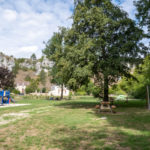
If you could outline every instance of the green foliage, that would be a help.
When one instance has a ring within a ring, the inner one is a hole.
[[[31,81],[31,77],[28,75],[25,77],[25,81]]]
[[[86,88],[84,85],[82,86],[78,89],[77,90],[75,94],[75,95],[82,96],[87,95]]]
[[[29,69],[28,68],[24,66],[24,67],[19,68],[24,71],[28,71]]]
[[[71,100],[73,95],[71,91],[69,93],[68,100]]]
[[[122,95],[127,95],[127,94],[121,87],[120,89],[120,84],[116,84],[112,85],[109,91],[109,94]]]
[[[33,78],[30,82],[30,83],[26,88],[26,92],[27,94],[32,93],[33,93],[38,90],[39,80],[35,80]]]
[[[89,82],[85,89],[88,95],[92,94],[92,92],[95,87],[94,83],[90,82]]]
[[[118,85],[119,86],[121,90],[125,91],[127,94],[132,96],[136,98],[146,98],[146,86],[149,85],[150,85],[150,56],[148,56],[144,59],[143,63],[139,67],[135,69],[133,75],[138,79],[136,80],[132,79],[128,79],[124,77]]]
[[[96,98],[100,98],[100,94],[102,91],[103,90],[99,87],[97,87],[95,86],[92,91],[92,95]]]
[[[16,59],[16,61],[18,64],[23,63],[25,62],[25,58],[18,58],[20,59]]]
[[[12,69],[12,72],[16,75],[18,72],[20,68],[19,62],[16,60],[15,61],[15,65]]]
[[[65,38],[65,45],[66,43],[65,51],[65,60],[67,60],[67,66],[69,74],[67,84],[71,89],[76,89],[82,85],[88,83],[89,79],[94,77],[97,82],[96,84],[100,86],[99,90],[101,92],[100,96],[104,97],[104,100],[108,101],[108,89],[110,85],[118,80],[120,76],[126,76],[127,78],[131,77],[129,64],[133,64],[138,62],[141,58],[141,54],[145,54],[147,51],[147,49],[143,49],[143,44],[139,42],[143,37],[143,31],[136,26],[135,22],[130,19],[127,14],[118,7],[112,4],[110,0],[104,1],[94,0],[96,1],[82,1],[78,0],[75,6],[73,18],[73,23],[72,27],[68,32]]]
[[[67,84],[67,79],[68,81],[67,75],[68,77],[68,72],[66,72],[67,68],[68,68],[67,65],[68,64],[66,60],[65,59],[64,41],[64,37],[66,33],[66,29],[64,28],[60,28],[60,31],[58,33],[54,33],[53,37],[47,42],[46,47],[43,51],[43,52],[50,60],[54,62],[54,64],[52,68],[50,73],[51,77],[51,82],[55,84],[63,86]],[[63,93],[61,93],[61,97],[63,97]]]
[[[14,89],[10,92],[16,94],[20,94],[20,91],[16,89]]]
[[[39,75],[39,80],[44,86],[46,82],[46,74],[44,70],[42,69]]]
[[[107,102],[108,98],[109,85],[115,82],[122,76],[129,78],[133,76],[130,73],[130,68],[129,64],[132,65],[141,61],[141,57],[147,53],[147,48],[144,47],[143,43],[140,42],[144,36],[144,34],[142,30],[136,26],[135,22],[128,18],[127,13],[123,11],[109,0],[105,1],[94,0],[90,1],[86,0],[85,1],[77,0],[75,2],[75,7],[73,15],[73,23],[71,29],[67,30],[63,28],[60,29],[60,32],[54,34],[52,38],[48,42],[43,52],[50,59],[55,62],[51,72],[53,82],[59,85],[64,85],[68,86],[71,90],[76,90],[83,85],[88,85],[90,78],[94,78],[96,85],[99,85],[100,88],[94,88],[95,93],[102,92],[98,94],[93,94],[103,98]]]
[[[22,67],[20,64],[25,62],[25,58],[18,58],[20,59],[15,59],[15,65],[12,69],[13,73],[16,75],[17,74],[19,70],[28,71],[28,68],[24,66]]]
[[[99,92],[101,91],[97,90],[96,92],[96,89],[100,89],[98,88],[94,85],[95,84],[90,81],[87,85],[82,85],[78,90],[77,88],[76,95],[82,95],[80,96],[84,95],[88,95],[92,94],[93,95],[96,97],[98,97],[94,95],[100,95],[98,94],[100,93],[96,94],[97,91]]]
[[[150,1],[148,0],[137,0],[135,1],[135,5],[137,9],[137,11],[136,16],[139,21],[140,25],[145,26],[147,26],[149,30],[150,33]]]
[[[36,57],[35,53],[33,53],[30,58],[33,60],[31,61],[36,61]]]
[[[44,56],[43,56],[38,60],[41,62],[43,62],[44,58]],[[45,50],[44,49],[44,51],[45,51]]]
[[[46,88],[44,88],[46,87],[42,88],[42,93],[46,93]]]

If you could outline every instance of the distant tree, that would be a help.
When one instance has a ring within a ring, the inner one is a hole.
[[[15,64],[13,68],[12,67],[12,72],[16,75],[18,72],[20,68],[20,66],[18,62],[18,61],[15,60]]]
[[[27,94],[32,93],[33,93],[38,90],[39,80],[37,79],[33,79],[29,82],[31,83],[26,87],[26,92]]]
[[[42,93],[46,93],[46,88],[44,88],[46,87],[42,88]]]
[[[51,74],[50,72],[51,78],[51,82],[56,84],[60,86],[61,86],[61,95],[60,99],[64,98],[63,97],[63,89],[65,84],[66,86],[67,80],[67,76],[66,78],[67,72],[65,71],[67,67],[66,61],[64,55],[65,57],[64,42],[64,37],[66,33],[66,29],[64,28],[60,28],[60,31],[58,33],[54,33],[53,37],[47,42],[46,47],[43,51],[43,52],[50,60],[54,62],[54,64],[51,70]]]
[[[37,58],[36,57],[35,53],[33,53],[30,58],[34,61],[36,61]]]
[[[31,81],[31,77],[28,75],[25,77],[25,81]]]
[[[45,85],[46,81],[46,74],[44,70],[42,69],[39,75],[39,79],[42,84]]]
[[[14,77],[15,77],[13,73],[7,69],[2,67],[0,67],[0,88],[5,89],[13,88],[14,86]]]

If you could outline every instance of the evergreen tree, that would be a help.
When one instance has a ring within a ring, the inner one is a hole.
[[[65,52],[66,56],[65,57],[66,61],[69,66],[68,86],[73,89],[78,87],[83,84],[88,83],[89,78],[94,77],[97,86],[100,86],[103,92],[99,94],[99,97],[103,97],[103,101],[108,101],[108,95],[109,85],[110,85],[118,80],[120,76],[133,77],[130,73],[130,68],[129,64],[131,65],[141,59],[143,55],[146,55],[148,49],[143,49],[143,44],[139,42],[143,37],[143,31],[136,26],[135,22],[128,18],[127,13],[122,10],[118,7],[112,4],[110,0],[75,0],[75,7],[73,17],[73,23],[72,27],[67,34],[65,38]]]
[[[39,75],[39,79],[42,84],[45,85],[46,81],[46,74],[44,70],[42,69]]]
[[[35,53],[33,53],[30,58],[34,61],[36,61],[36,57]]]

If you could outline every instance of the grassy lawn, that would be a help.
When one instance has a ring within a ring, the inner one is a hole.
[[[0,150],[66,150],[150,150],[150,112],[145,109],[145,102],[139,100],[129,101],[128,105],[123,102],[116,102],[117,108],[117,114],[103,113],[98,113],[94,107],[99,101],[91,97],[81,97],[76,100],[64,101],[33,100],[22,100],[18,103],[25,103],[31,105],[17,107],[5,108],[0,108]]]

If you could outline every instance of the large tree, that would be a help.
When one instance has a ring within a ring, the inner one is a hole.
[[[51,82],[56,84],[60,86],[61,86],[61,94],[60,99],[63,99],[63,89],[65,84],[66,86],[67,81],[66,76],[67,72],[65,71],[67,67],[65,61],[65,56],[64,58],[65,53],[64,46],[64,37],[66,33],[66,29],[64,28],[60,28],[59,32],[55,33],[54,34],[50,40],[46,43],[46,47],[43,51],[43,52],[50,60],[54,62],[54,64],[51,71]]]
[[[0,67],[0,88],[1,88],[5,90],[7,89],[7,90],[14,87],[14,74],[6,68]]]
[[[139,42],[143,36],[143,31],[136,26],[135,22],[128,18],[127,13],[122,10],[118,7],[116,5],[112,4],[110,0],[75,0],[75,7],[73,17],[73,24],[65,39],[66,62],[71,66],[67,68],[70,70],[69,80],[67,82],[70,88],[75,88],[85,83],[92,77],[96,80],[96,85],[101,87],[103,92],[100,95],[104,101],[108,101],[109,85],[116,81],[120,76],[133,77],[130,73],[130,66],[138,61],[142,57],[146,54],[147,49],[143,49],[143,44]]]

